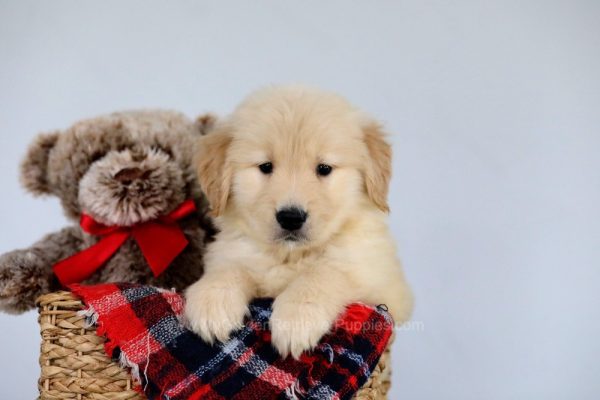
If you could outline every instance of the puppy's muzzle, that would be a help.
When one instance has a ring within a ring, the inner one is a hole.
[[[289,207],[277,211],[276,215],[276,219],[280,226],[285,230],[290,231],[294,231],[298,230],[302,227],[306,220],[308,215],[305,211],[299,208],[295,207]]]

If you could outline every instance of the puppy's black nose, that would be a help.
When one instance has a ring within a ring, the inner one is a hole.
[[[276,214],[276,219],[280,226],[284,229],[290,231],[297,230],[301,228],[307,218],[307,213],[299,208],[293,207],[280,209]]]

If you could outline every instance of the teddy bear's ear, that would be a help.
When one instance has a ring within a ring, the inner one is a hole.
[[[49,154],[54,147],[59,137],[59,132],[48,133],[40,134],[29,147],[26,155],[21,164],[21,181],[24,187],[31,192],[37,195],[48,194],[52,192],[48,180],[48,168]]]
[[[196,119],[195,123],[198,130],[201,135],[205,135],[211,131],[212,131],[214,127],[217,120],[216,115],[210,113],[206,113],[201,115]]]

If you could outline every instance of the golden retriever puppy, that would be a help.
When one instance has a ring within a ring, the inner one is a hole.
[[[251,299],[255,297],[275,297],[270,324],[273,345],[283,357],[290,354],[296,358],[304,351],[313,348],[332,325],[336,317],[349,303],[386,304],[398,324],[410,317],[412,298],[397,258],[394,243],[386,223],[388,209],[387,196],[391,170],[391,150],[378,124],[336,95],[301,86],[270,87],[253,94],[200,142],[198,174],[200,182],[207,195],[220,232],[207,250],[204,276],[187,290],[186,316],[193,331],[209,342],[227,340],[232,330],[241,327]]]

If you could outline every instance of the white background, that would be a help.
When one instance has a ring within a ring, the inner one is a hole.
[[[93,2],[0,0],[0,252],[24,246],[66,223],[56,199],[34,199],[19,188],[17,166],[28,144],[39,131],[65,127],[79,119],[121,109],[152,107],[176,108],[192,116],[208,110],[224,115],[249,92],[268,83],[304,82],[337,91],[384,122],[393,136],[395,154],[390,219],[417,301],[414,318],[422,328],[399,333],[394,350],[394,382],[390,399],[597,399],[600,394],[600,160],[600,3],[596,1],[322,1],[198,2],[114,1]],[[39,335],[34,312],[19,317],[0,315],[0,399],[32,399],[36,394]]]

